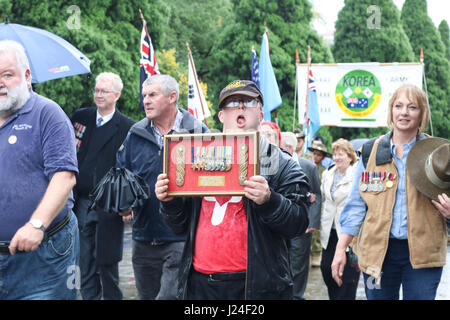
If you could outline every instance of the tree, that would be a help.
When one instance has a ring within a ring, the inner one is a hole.
[[[292,130],[293,105],[295,81],[295,50],[299,50],[305,63],[307,46],[311,46],[313,62],[332,62],[332,56],[329,49],[323,44],[322,40],[315,31],[311,28],[310,23],[312,16],[310,2],[305,0],[232,0],[234,19],[230,18],[223,26],[222,31],[216,40],[212,48],[212,53],[207,59],[205,66],[207,67],[206,80],[209,84],[210,95],[216,106],[220,90],[228,83],[236,79],[250,79],[251,57],[252,44],[258,53],[266,22],[268,29],[272,63],[283,101],[282,106],[278,108],[279,123],[282,130]]]
[[[445,51],[445,55],[448,61],[449,60],[450,62],[450,31],[449,26],[446,20],[442,20],[438,27],[439,32],[441,37],[441,39],[444,45]]]
[[[333,50],[335,62],[409,62],[414,61],[414,56],[408,38],[403,29],[400,19],[400,15],[398,10],[392,0],[382,0],[376,1],[377,5],[371,5],[374,1],[370,0],[346,0],[344,6],[338,14]],[[387,129],[367,128],[336,128],[329,128],[335,138],[343,137],[348,139],[370,137],[383,134]]]
[[[445,50],[444,45],[431,19],[427,14],[427,4],[425,0],[406,0],[403,5],[401,16],[402,22],[418,61],[420,54],[420,49],[423,48],[424,54],[425,73],[428,91],[429,105],[430,106],[434,135],[447,138],[450,136],[449,125],[450,127],[450,118],[448,113],[448,109],[450,105],[450,63],[445,57]]]
[[[152,17],[152,25],[154,29],[151,33],[152,41],[159,42],[162,35],[163,27],[166,23],[167,9],[162,0],[156,0],[151,2],[129,1],[106,1],[94,0],[80,3],[75,7],[77,11],[69,10],[74,1],[61,0],[34,1],[32,7],[27,0],[10,1],[9,19],[11,23],[18,23],[44,29],[54,33],[70,42],[88,57],[91,61],[91,69],[92,75],[83,75],[54,80],[33,86],[35,91],[42,94],[59,103],[66,113],[70,115],[76,108],[92,106],[93,102],[92,91],[96,74],[105,71],[115,72],[120,75],[124,84],[124,89],[118,103],[118,108],[126,114],[136,119],[143,118],[143,113],[139,107],[139,61],[140,57],[139,48],[142,25],[138,9],[141,8],[145,16]],[[78,20],[78,25],[71,24],[74,18]]]

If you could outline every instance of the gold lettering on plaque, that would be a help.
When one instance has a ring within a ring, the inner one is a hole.
[[[198,186],[205,187],[221,187],[225,186],[225,176],[199,176],[198,179]]]

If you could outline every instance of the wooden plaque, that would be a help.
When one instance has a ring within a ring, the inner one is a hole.
[[[163,173],[167,174],[169,179],[168,196],[212,196],[216,195],[229,196],[235,196],[244,195],[244,181],[250,177],[259,174],[259,132],[244,132],[242,133],[223,133],[166,135],[164,139],[164,158]]]

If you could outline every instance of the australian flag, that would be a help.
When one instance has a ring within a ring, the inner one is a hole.
[[[141,34],[140,62],[140,98],[141,102],[140,105],[142,110],[144,110],[142,94],[142,83],[146,80],[148,76],[153,76],[151,75],[159,74],[159,68],[156,59],[150,36],[147,30],[145,19],[143,22],[143,28]]]
[[[256,52],[253,47],[252,50],[252,60],[251,75],[251,79],[258,87],[259,89],[260,85],[259,70],[258,62],[256,54]]]

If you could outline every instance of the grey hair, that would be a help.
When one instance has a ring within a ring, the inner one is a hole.
[[[281,132],[282,141],[288,146],[292,146],[295,153],[295,150],[297,146],[297,139],[294,133],[292,132]]]
[[[112,83],[112,89],[117,92],[121,92],[123,88],[123,83],[119,75],[116,74],[111,72],[104,72],[99,74],[98,74],[96,78],[96,84],[100,81],[111,81]]]
[[[14,53],[18,67],[23,75],[24,74],[26,70],[30,69],[29,66],[29,62],[23,46],[19,43],[15,41],[9,40],[3,40],[1,41],[0,42],[0,53],[5,53],[10,52]]]
[[[162,92],[165,96],[169,96],[172,92],[176,92],[176,102],[178,106],[179,92],[179,85],[178,83],[172,76],[163,74],[155,74],[157,75],[150,76],[143,82],[142,87],[156,83],[159,83]]]

